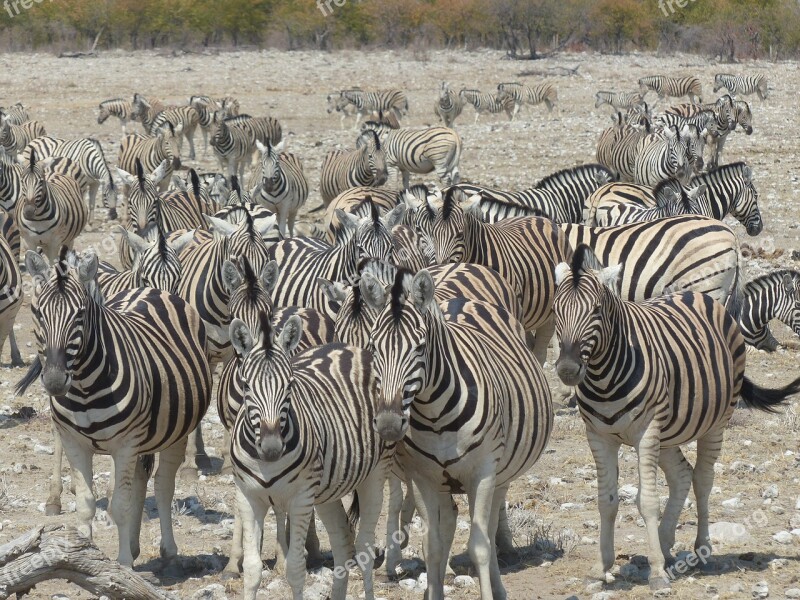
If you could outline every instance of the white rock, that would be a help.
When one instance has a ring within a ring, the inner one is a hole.
[[[766,581],[761,581],[753,586],[752,593],[752,598],[769,598],[769,589],[768,585]]]
[[[475,581],[471,576],[465,575],[459,575],[454,578],[453,582],[456,588],[462,588],[469,587],[475,585]]]
[[[192,600],[227,600],[227,596],[225,592],[225,587],[221,584],[215,583],[200,589],[191,596]]]
[[[586,591],[589,593],[593,593],[602,590],[603,586],[603,582],[601,581],[596,581],[589,583],[586,587]]]
[[[279,579],[275,579],[269,583],[266,587],[267,591],[277,592],[283,588],[284,588],[284,584],[283,580]]]
[[[733,509],[741,507],[742,503],[739,497],[735,497],[722,501],[722,506]]]
[[[579,510],[584,508],[584,503],[578,503],[568,502],[560,504],[560,509],[564,511],[575,510]]]
[[[592,595],[591,600],[610,600],[614,598],[615,597],[611,592],[603,591],[604,592],[599,592]]]
[[[784,593],[785,598],[789,598],[793,599],[800,598],[800,588],[792,588],[785,590]]]
[[[638,488],[631,484],[625,484],[619,488],[618,494],[621,501],[626,504],[631,504],[636,501],[636,498],[638,494]]]
[[[761,494],[762,498],[770,498],[774,499],[778,497],[779,493],[778,486],[775,484],[771,484],[764,489]]]
[[[418,577],[417,581],[418,585],[422,588],[426,588],[427,586],[427,573],[423,571]]]
[[[38,454],[53,455],[54,451],[52,447],[40,444],[34,444],[34,453]]]
[[[745,588],[743,584],[739,582],[735,582],[732,586],[731,585],[730,592],[735,593],[743,593],[745,592]]]
[[[399,585],[403,588],[407,590],[411,590],[415,589],[417,584],[416,580],[407,578],[408,579],[404,579],[400,580]]]
[[[778,532],[772,536],[772,539],[781,544],[788,544],[792,543],[793,535],[787,531],[783,530]]]
[[[737,523],[723,521],[711,524],[709,528],[709,533],[712,541],[733,544],[746,542],[750,540],[751,536],[744,525]]]

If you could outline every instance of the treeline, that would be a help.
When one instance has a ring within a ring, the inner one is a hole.
[[[561,49],[621,52],[635,49],[697,52],[730,60],[749,57],[783,58],[800,54],[800,4],[795,0],[168,0],[5,0],[0,11],[0,47],[8,50],[45,49],[86,50],[97,39],[99,49],[116,48],[136,49],[164,47],[183,48],[241,46],[331,49],[349,47],[475,48],[480,47],[501,48],[514,58],[536,58]]]

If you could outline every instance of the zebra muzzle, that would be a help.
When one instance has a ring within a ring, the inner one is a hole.
[[[273,462],[279,459],[283,454],[285,447],[280,431],[279,425],[271,426],[262,420],[260,427],[260,433],[258,443],[258,448],[259,458],[267,462]]]
[[[42,383],[49,396],[62,396],[66,394],[71,385],[71,377],[67,372],[65,367],[54,365],[49,361],[45,363],[42,375]]]
[[[559,377],[566,386],[576,386],[581,383],[585,375],[586,365],[581,361],[571,356],[562,348],[561,355],[556,364],[556,371]]]
[[[388,412],[384,411],[379,413],[373,420],[373,427],[380,437],[389,442],[397,442],[403,439],[408,428],[408,419],[403,413]]]

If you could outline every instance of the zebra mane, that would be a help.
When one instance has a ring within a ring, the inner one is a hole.
[[[196,171],[193,168],[189,170],[189,176],[193,193],[196,198],[199,198],[200,194],[200,183],[199,178]]]
[[[259,312],[259,328],[258,339],[263,349],[268,353],[273,347],[273,330],[271,316],[264,311]]]
[[[719,174],[724,174],[733,171],[740,171],[748,165],[743,161],[737,161],[737,162],[723,164],[707,172],[708,175],[716,173]]]
[[[363,131],[359,137],[366,135],[369,137],[371,135],[372,139],[374,142],[376,150],[381,150],[381,146],[380,141],[378,134],[375,130],[371,129],[367,129]]]
[[[457,187],[451,186],[444,195],[442,207],[441,211],[442,217],[445,221],[449,220],[452,214],[455,205],[455,201],[454,197]]]
[[[58,258],[55,265],[56,286],[61,293],[65,293],[65,284],[68,278],[69,256],[69,251],[66,245],[62,245],[60,249]]]
[[[597,163],[588,163],[590,164],[579,165],[572,167],[561,169],[542,178],[534,187],[538,189],[542,189],[546,186],[558,181],[569,175],[576,173],[598,171],[609,171],[606,167]],[[622,119],[620,112],[620,119]]]
[[[125,102],[126,100],[122,98],[113,98],[101,102],[100,105],[101,107],[111,103],[114,102]]]
[[[405,302],[408,296],[408,291],[406,287],[406,283],[407,279],[413,276],[413,272],[404,268],[398,267],[390,293],[390,302],[393,320],[395,324],[399,322]]]
[[[259,294],[259,288],[258,286],[259,280],[249,260],[245,255],[241,255],[238,259],[238,265],[242,273],[245,286],[245,293],[248,300],[254,303],[257,299]]]
[[[143,171],[143,167],[141,162],[139,158],[135,158],[135,165],[136,175],[139,185],[140,191],[145,192],[145,179]]]
[[[595,270],[601,270],[603,267],[590,247],[585,244],[579,244],[573,254],[571,264],[571,270],[573,274],[573,287],[577,288],[579,284],[581,275],[585,273],[588,269]]]
[[[363,202],[369,207],[370,211],[370,217],[372,224],[375,229],[379,229],[381,224],[380,219],[380,212],[377,204],[373,200],[372,195],[366,195]]]

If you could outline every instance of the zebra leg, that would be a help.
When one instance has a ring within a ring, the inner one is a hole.
[[[135,508],[134,493],[136,470],[138,459],[130,448],[124,448],[112,455],[115,466],[115,480],[114,493],[109,506],[109,513],[117,526],[119,543],[118,561],[121,565],[131,567],[133,563],[132,544],[132,524]],[[141,520],[141,513],[137,516]]]
[[[149,476],[144,467],[143,457],[137,457],[133,481],[132,494],[131,537],[131,554],[134,562],[140,554],[140,536],[142,517],[146,494],[147,483]]]
[[[410,478],[407,481],[407,491],[403,501],[400,516],[400,525],[403,536],[400,548],[403,549],[407,547],[409,540],[409,528],[414,515],[415,510],[422,505],[416,502],[413,486],[413,483]]]
[[[321,551],[320,544],[317,532],[315,513],[312,513],[312,516],[309,525],[305,543],[307,562],[312,565],[318,565],[322,563],[324,559],[323,555]]]
[[[96,503],[92,488],[93,476],[92,459],[93,455],[91,448],[80,443],[70,436],[62,436],[58,435],[72,469],[76,490],[76,509],[78,520],[77,530],[91,541],[92,537],[92,523],[96,509]]]
[[[221,574],[221,579],[226,580],[239,578],[242,569],[243,551],[243,532],[242,521],[237,501],[234,507],[234,522],[233,533],[229,555],[229,560]]]
[[[648,558],[650,567],[649,586],[653,590],[670,587],[669,579],[666,575],[664,559],[659,538],[659,520],[660,502],[657,486],[658,467],[660,451],[660,430],[659,423],[652,419],[635,445],[638,456],[639,490],[637,500],[639,511],[645,523],[648,541]]]
[[[614,563],[614,528],[619,504],[618,487],[618,452],[620,443],[607,438],[587,427],[587,439],[597,468],[598,490],[598,505],[600,516],[600,562],[595,565],[590,572],[590,577],[601,580],[605,580],[605,575]]]
[[[155,495],[159,516],[161,536],[160,551],[161,558],[167,560],[167,570],[170,575],[180,575],[179,565],[172,560],[177,557],[178,551],[173,532],[172,522],[171,507],[175,489],[176,474],[184,458],[186,447],[186,438],[159,453],[159,462],[154,481]]]
[[[473,483],[473,487],[467,490],[469,502],[471,522],[468,546],[470,556],[479,578],[481,597],[505,600],[506,594],[501,583],[498,590],[494,590],[490,566],[494,543],[494,539],[490,537],[492,516],[496,519],[497,510],[493,511],[496,478],[493,464],[484,466],[482,472],[476,473]]]
[[[391,474],[388,477],[389,491],[389,496],[386,529],[386,566],[387,574],[390,580],[395,580],[398,576],[397,571],[401,557],[401,544],[407,537],[407,532],[400,529],[400,515],[403,503],[403,493],[402,484],[400,478]]]
[[[404,190],[409,189],[410,179],[410,172],[403,170],[398,167],[399,173],[402,179],[402,185]]]
[[[505,504],[508,487],[496,488],[493,498],[489,532],[491,541],[497,537],[498,531],[498,526],[501,515],[505,515]],[[490,572],[492,592],[494,598],[503,598],[505,595],[505,590],[502,584],[498,559],[498,550],[496,544],[491,544]]]
[[[295,497],[289,508],[289,546],[286,561],[286,578],[292,590],[294,600],[302,600],[306,573],[306,561],[304,553],[304,543],[307,537],[307,532],[310,522],[313,517],[313,494],[310,489],[307,494]],[[338,540],[334,541],[337,534],[337,529],[331,530],[325,523],[334,552],[334,556],[336,561],[335,548]],[[349,526],[341,502],[337,502],[344,519],[344,528],[349,533]],[[346,577],[343,584],[346,591]],[[334,580],[334,590],[338,584]]]
[[[273,512],[276,522],[276,536],[278,544],[276,550],[276,561],[274,571],[279,574],[285,575],[286,562],[289,550],[289,541],[287,531],[287,514],[273,505]]]
[[[685,458],[679,447],[661,449],[659,464],[665,474],[669,489],[669,497],[659,525],[659,537],[665,561],[670,566],[674,561],[671,551],[675,541],[675,533],[679,517],[691,487],[693,470]]]
[[[543,365],[547,359],[547,352],[550,342],[553,337],[555,330],[555,320],[552,316],[549,320],[537,328],[534,342],[531,349],[536,359],[540,365]]]
[[[196,156],[195,154],[194,135],[194,129],[189,132],[185,132],[185,136],[187,141],[188,141],[190,150],[189,155],[189,160],[195,160]]]
[[[223,432],[223,438],[222,455],[223,461],[220,473],[222,475],[231,475],[233,472],[229,449],[230,447],[230,431],[226,429]]]
[[[697,455],[692,482],[697,503],[698,522],[697,527],[697,535],[694,548],[697,553],[701,548],[705,557],[703,564],[712,551],[712,546],[709,533],[709,514],[708,503],[714,479],[714,466],[721,451],[724,433],[721,427],[719,430],[710,432],[703,437],[697,440]]]
[[[255,600],[257,592],[261,579],[262,564],[261,557],[261,542],[263,531],[264,520],[268,506],[257,497],[248,497],[237,487],[237,503],[239,516],[242,526],[243,564],[244,583],[243,590],[243,599],[248,600]]]
[[[425,532],[425,542],[423,546],[427,575],[427,586],[425,594],[425,600],[443,600],[444,596],[442,575],[447,561],[449,549],[444,549],[440,526],[442,513],[451,510],[451,498],[449,494],[440,494],[432,487],[423,482],[417,482],[416,489],[421,501],[419,506],[424,506],[424,511],[426,527]]]
[[[449,564],[449,555],[454,539],[457,522],[458,510],[452,495],[448,494],[443,494],[441,500],[442,509],[440,513],[440,521],[441,537],[445,554],[444,559],[439,565],[440,575],[442,582],[448,576],[456,576]]]
[[[180,469],[181,478],[190,481],[195,481],[198,477],[198,471],[202,469],[208,470],[211,466],[210,460],[205,450],[202,434],[201,424],[199,424],[189,435],[187,439],[185,463]]]
[[[324,505],[316,506],[317,512],[324,524],[330,540],[334,562],[334,574],[332,588],[330,595],[331,600],[344,600],[346,595],[349,572],[348,567],[344,564],[353,557],[349,550],[348,540],[350,527],[348,522],[347,515],[341,502],[337,500]]]
[[[384,485],[386,474],[384,469],[380,468],[373,471],[357,489],[359,497],[360,516],[355,543],[357,562],[363,575],[363,581],[365,600],[374,600],[374,584],[373,573],[374,561],[378,554],[375,545],[375,530],[382,511]],[[342,592],[342,599],[346,593],[346,587]]]
[[[11,361],[11,365],[15,367],[19,367],[26,366],[22,358],[19,350],[12,323],[11,327],[9,329],[8,340],[9,338]]]
[[[496,549],[499,556],[503,558],[504,562],[509,564],[517,561],[518,555],[513,542],[513,536],[510,529],[508,519],[505,496],[504,495],[499,504],[498,521],[496,528],[496,535],[492,538],[495,542]]]
[[[96,200],[97,192],[99,188],[99,183],[96,181],[92,181],[89,186],[88,191],[88,210],[89,208],[88,221],[89,223],[93,222],[94,218],[94,211]]]
[[[63,489],[63,485],[61,475],[63,460],[63,450],[61,437],[54,423],[52,429],[54,437],[54,454],[53,469],[49,486],[49,494],[46,503],[45,513],[49,516],[59,515],[61,512],[61,496]],[[72,480],[74,485],[75,478],[74,474]]]

